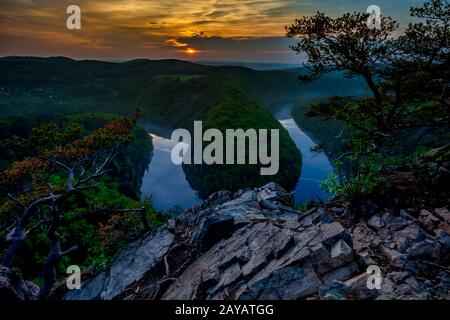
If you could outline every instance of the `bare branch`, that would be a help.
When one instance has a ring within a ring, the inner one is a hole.
[[[9,193],[7,193],[7,196],[11,199],[17,204],[20,206],[24,207],[25,209],[26,207],[26,205],[22,202],[16,198],[16,197]]]

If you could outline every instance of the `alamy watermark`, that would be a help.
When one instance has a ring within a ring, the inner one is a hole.
[[[66,24],[66,26],[68,30],[76,30],[74,29],[80,30],[81,28],[81,10],[79,6],[77,5],[71,5],[67,7],[66,12],[66,13],[71,15],[67,17]]]
[[[369,275],[367,279],[366,284],[367,288],[371,290],[375,289],[380,290],[383,278],[382,280],[382,275],[380,267],[376,265],[370,265],[367,269],[366,271]]]
[[[372,28],[380,28],[381,26],[381,8],[377,5],[371,5],[367,7],[366,13],[370,15],[369,16],[367,19],[367,25]]]
[[[174,164],[206,164],[208,165],[217,164],[221,165],[226,164],[261,164],[260,175],[274,175],[278,173],[279,167],[279,129],[270,129],[270,136],[268,129],[248,129],[244,131],[243,129],[225,129],[225,137],[219,129],[211,128],[203,131],[202,121],[194,121],[193,140],[190,132],[186,129],[176,129],[171,136],[171,140],[178,142],[171,150],[171,158]],[[204,149],[203,150],[204,142],[209,142]]]
[[[80,289],[81,289],[81,270],[79,266],[75,265],[71,265],[67,268],[66,273],[70,275],[66,278],[66,285],[69,290]]]

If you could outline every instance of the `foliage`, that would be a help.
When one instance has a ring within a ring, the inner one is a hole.
[[[332,120],[336,123],[345,124],[346,145],[337,146],[325,146],[335,154],[335,158],[343,161],[337,163],[338,176],[328,181],[327,188],[349,199],[354,202],[386,186],[384,176],[394,168],[412,168],[413,156],[421,149],[427,149],[447,145],[450,140],[448,125],[450,119],[448,111],[449,101],[448,93],[450,52],[450,5],[445,0],[430,0],[419,7],[411,9],[411,15],[423,21],[410,24],[404,34],[397,38],[391,37],[398,24],[389,17],[382,17],[380,28],[369,28],[366,22],[368,14],[349,13],[337,18],[332,18],[318,12],[315,16],[297,19],[293,25],[287,28],[287,37],[298,37],[299,43],[291,48],[298,53],[305,53],[308,59],[305,65],[311,72],[307,75],[300,78],[305,81],[311,81],[336,70],[346,71],[349,78],[358,75],[364,79],[374,96],[358,99],[351,99],[340,97],[333,97],[327,101],[315,104],[306,112],[306,116]],[[336,155],[340,148],[342,155]]]
[[[257,71],[241,67],[212,67],[174,60],[151,61],[147,60],[136,60],[123,63],[110,63],[94,61],[75,61],[63,58],[30,58],[8,57],[0,59],[0,65],[6,77],[0,80],[0,86],[4,86],[3,95],[7,101],[7,108],[0,109],[0,114],[11,115],[27,115],[35,117],[52,118],[56,115],[62,116],[69,114],[73,116],[81,112],[102,112],[121,115],[129,113],[131,108],[138,106],[142,109],[144,119],[173,128],[184,128],[191,129],[194,120],[204,120],[213,119],[220,108],[224,109],[227,114],[218,115],[228,122],[220,124],[233,128],[255,126],[259,129],[259,120],[268,128],[279,128],[281,132],[282,172],[275,178],[286,187],[291,188],[295,182],[300,170],[300,155],[287,133],[270,115],[265,107],[269,108],[274,101],[292,101],[299,93],[299,88],[294,71]],[[189,169],[184,165],[190,184],[204,196],[222,189],[235,189],[241,187],[254,186],[269,180],[262,179],[253,167],[237,166],[229,172],[230,168],[207,168],[208,176],[218,178],[210,181],[205,179],[203,168]],[[121,188],[128,191],[137,184],[138,177],[134,176],[129,179],[130,183],[126,184],[127,179],[121,179],[124,184]],[[70,81],[67,77],[67,72],[71,74]],[[211,121],[210,126],[217,125]]]
[[[233,165],[226,164],[216,165],[197,164],[183,165],[188,181],[199,193],[201,197],[206,198],[215,191],[224,190],[236,191],[241,188],[260,186],[271,181],[277,182],[289,190],[294,187],[300,173],[301,165],[301,155],[285,129],[253,99],[245,95],[231,83],[220,81],[215,87],[214,101],[209,107],[208,113],[200,118],[203,122],[203,130],[210,128],[215,128],[221,131],[225,138],[225,129],[241,129],[246,130],[252,128],[256,130],[261,128],[268,129],[278,129],[280,133],[280,151],[279,155],[280,159],[279,172],[273,176],[260,176],[260,165],[251,165],[247,164]]]
[[[74,262],[82,267],[92,264],[103,267],[124,244],[138,236],[151,225],[156,226],[163,221],[148,202],[143,208],[140,202],[124,195],[120,190],[120,174],[106,176],[113,164],[120,167],[119,151],[126,145],[132,144],[137,131],[135,127],[138,114],[130,118],[120,119],[103,115],[79,115],[70,119],[67,118],[50,123],[44,123],[30,130],[30,137],[15,137],[17,151],[14,156],[18,158],[0,175],[0,185],[2,193],[2,205],[0,209],[0,224],[3,230],[9,227],[8,233],[4,234],[7,242],[1,244],[1,248],[5,248],[2,264],[19,266],[26,275],[42,284],[41,297],[45,298],[51,285],[55,281],[53,269],[64,272],[67,264]],[[147,140],[139,142],[134,148],[144,148],[141,153],[149,155],[145,150],[148,144]],[[64,130],[59,130],[57,122],[62,126]],[[64,253],[60,248],[70,248]],[[43,264],[43,273],[38,273]],[[99,129],[95,126],[104,123]]]

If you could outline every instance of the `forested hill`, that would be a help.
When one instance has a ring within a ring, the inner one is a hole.
[[[273,118],[268,110],[276,104],[295,101],[302,90],[295,71],[258,71],[243,67],[218,67],[202,65],[178,60],[133,60],[128,62],[118,63],[95,61],[77,61],[62,57],[45,58],[27,57],[8,57],[0,59],[0,69],[4,71],[0,83],[0,117],[28,117],[45,120],[60,116],[91,112],[97,112],[119,115],[130,115],[137,107],[143,111],[143,119],[171,128],[191,128],[195,119],[205,121],[205,127],[224,129],[253,128],[280,129],[280,170],[276,176],[262,176],[258,175],[259,165],[245,166],[226,165],[211,167],[196,165],[184,167],[188,180],[203,198],[216,191],[225,189],[235,191],[241,188],[257,186],[273,180],[290,190],[295,184],[300,173],[301,156],[295,145],[283,127]]]
[[[181,88],[184,92],[176,92],[180,99],[187,100],[188,91],[197,89],[205,83],[211,83],[219,79],[228,79],[244,91],[269,107],[275,102],[296,100],[300,92],[300,87],[295,71],[258,71],[243,67],[218,67],[202,65],[178,60],[146,60],[142,59],[121,63],[84,60],[78,61],[63,57],[40,58],[34,57],[0,57],[0,69],[2,73],[0,80],[0,115],[41,116],[53,115],[57,113],[76,113],[82,111],[96,111],[123,114],[129,114],[131,109],[142,102],[142,97],[148,98],[148,92],[152,92],[151,100],[163,102],[173,94],[173,90],[177,90],[181,82],[188,82]],[[159,104],[153,114],[158,118],[157,109],[166,107]],[[160,89],[166,87],[165,91]]]

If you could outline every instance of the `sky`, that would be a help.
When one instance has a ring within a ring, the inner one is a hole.
[[[365,12],[369,5],[375,4],[380,7],[383,15],[390,16],[399,21],[401,30],[405,28],[409,19],[409,7],[420,5],[424,1],[414,0],[280,0],[121,0],[51,0],[0,0],[0,56],[65,56],[77,59],[118,60],[129,60],[137,58],[156,59],[174,58],[195,61],[199,60],[295,63],[300,58],[288,48],[293,40],[284,38],[285,26],[293,23],[294,19],[320,11],[335,16],[354,11]],[[81,8],[81,30],[68,30],[66,26],[67,6],[76,4]]]

